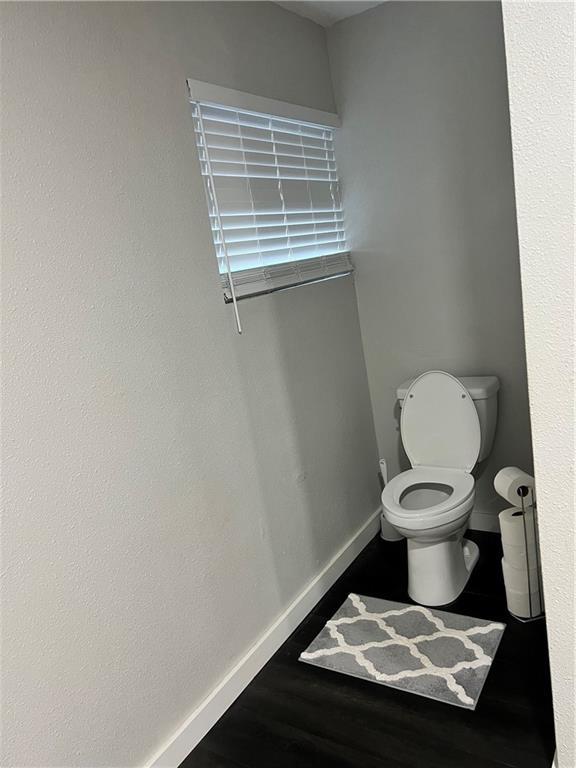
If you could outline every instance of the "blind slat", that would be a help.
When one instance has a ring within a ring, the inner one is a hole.
[[[248,160],[243,156],[247,153],[240,153],[236,156],[228,157],[213,153],[211,157],[211,164],[220,168],[223,166],[242,166],[258,168],[288,169],[292,170],[319,171],[334,173],[336,172],[336,165],[333,161],[321,163],[318,159],[312,160],[308,163],[304,158],[299,162],[286,162],[284,156],[275,155],[269,155],[274,161],[261,158],[251,159]]]
[[[288,216],[303,216],[307,214],[311,216],[316,214],[339,213],[344,213],[343,208],[316,208],[312,210],[304,208],[300,208],[292,211],[283,211],[280,207],[278,210],[260,211],[243,211],[239,213],[226,213],[220,210],[220,216],[224,217],[237,216],[277,216],[285,214]]]
[[[252,230],[253,234],[249,236],[226,236],[226,244],[233,244],[249,242],[255,242],[271,240],[301,238],[305,237],[312,238],[317,235],[332,234],[336,234],[344,240],[345,234],[343,228],[317,229],[306,228],[302,231],[295,231],[270,234],[265,231],[261,232]],[[213,230],[215,241],[219,243],[225,242],[221,238],[219,230]],[[277,229],[283,229],[280,225]]]
[[[222,157],[234,157],[246,155],[269,158],[279,158],[281,162],[287,158],[309,160],[312,162],[326,160],[333,163],[335,162],[335,156],[333,151],[327,150],[317,150],[316,154],[312,152],[295,152],[279,151],[275,152],[271,150],[261,149],[247,149],[238,142],[238,146],[219,144],[207,143],[206,147],[210,152],[210,156],[214,161]]]
[[[279,213],[279,221],[275,222],[250,215],[247,221],[236,221],[232,223],[222,224],[221,228],[225,231],[237,231],[245,229],[253,229],[254,227],[265,230],[271,228],[285,227],[289,232],[291,228],[314,225],[321,226],[325,224],[330,224],[336,227],[344,222],[343,217],[333,218],[329,218],[299,219],[287,220]],[[218,224],[213,223],[213,231],[219,230]],[[216,214],[210,214],[212,220]]]

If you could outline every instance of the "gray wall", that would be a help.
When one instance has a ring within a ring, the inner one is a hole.
[[[120,3],[6,4],[2,7],[4,340],[5,359],[3,568],[5,573],[2,700],[3,766],[121,766],[142,765],[378,506],[377,454],[352,281],[340,280],[242,304],[245,335],[236,335],[231,310],[223,305],[185,89],[186,76],[322,109],[334,108],[324,35],[320,28],[269,3]]]
[[[480,469],[477,509],[503,508],[492,490],[492,477],[501,466],[512,464],[531,470],[531,450],[504,47],[500,4],[487,2],[387,2],[377,8],[337,24],[329,32],[329,45],[337,103],[344,122],[337,144],[349,228],[356,266],[360,318],[380,454],[391,460],[393,472],[409,466],[400,446],[394,390],[403,380],[428,369],[441,368],[458,375],[497,374],[501,380],[499,424],[493,454]],[[493,511],[489,519],[474,518],[475,525],[494,525]]]

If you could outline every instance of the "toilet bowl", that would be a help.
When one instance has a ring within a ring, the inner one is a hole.
[[[382,493],[383,515],[393,527],[407,538],[408,556],[408,591],[413,601],[430,606],[443,605],[453,601],[462,591],[478,559],[479,551],[476,544],[464,539],[475,498],[475,482],[471,472],[478,458],[481,440],[480,420],[470,394],[459,380],[445,372],[431,371],[414,380],[406,393],[401,418],[401,434],[404,447],[413,468],[398,475],[387,484]]]

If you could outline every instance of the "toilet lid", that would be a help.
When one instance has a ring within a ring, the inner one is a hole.
[[[417,378],[407,391],[401,415],[401,432],[403,445],[413,467],[424,466],[458,469],[470,472],[475,465],[479,455],[481,438],[479,419],[474,403],[466,389],[459,380],[447,373],[439,371],[430,371]]]

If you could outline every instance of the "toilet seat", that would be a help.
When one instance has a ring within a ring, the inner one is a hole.
[[[461,470],[435,467],[418,467],[404,472],[393,478],[385,487],[382,494],[382,504],[386,519],[395,527],[406,529],[419,530],[437,527],[453,521],[470,511],[470,502],[474,496],[474,478],[468,473]],[[405,501],[410,494],[416,492],[436,491],[440,485],[449,495],[437,503],[412,509]]]
[[[412,467],[432,467],[458,469],[469,473],[477,463],[481,442],[480,424],[475,405],[468,391],[458,379],[444,371],[429,371],[416,378],[407,391],[401,415],[401,435],[403,445]]]

